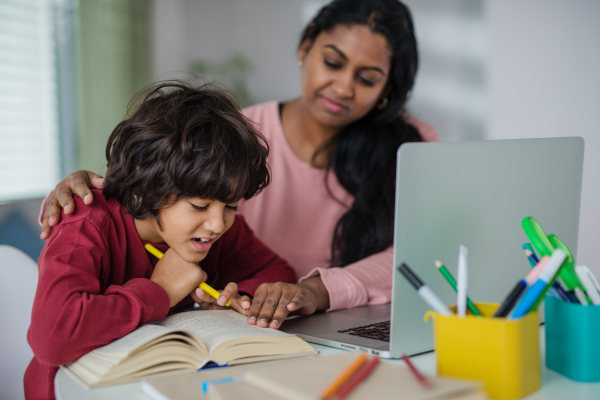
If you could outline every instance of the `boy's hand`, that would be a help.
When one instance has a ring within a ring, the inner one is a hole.
[[[196,288],[191,294],[192,299],[199,304],[201,308],[205,310],[218,309],[227,309],[226,303],[231,300],[231,308],[243,315],[247,317],[247,311],[251,305],[251,300],[249,296],[245,295],[240,295],[238,292],[238,287],[236,283],[230,282],[220,294],[219,298],[216,299],[200,288]]]
[[[184,260],[172,249],[168,249],[162,258],[157,262],[150,280],[156,283],[164,289],[168,296],[170,303],[171,308],[190,294],[199,284],[207,279],[207,274],[195,263],[191,263]]]
[[[103,189],[104,185],[104,178],[92,172],[80,170],[70,174],[69,176],[59,183],[51,194],[46,205],[46,209],[42,219],[43,231],[42,229],[41,239],[48,239],[51,232],[51,228],[59,223],[61,218],[61,211],[64,209],[65,214],[72,214],[75,210],[73,195],[76,194],[83,199],[86,205],[93,203],[93,196],[89,188]]]
[[[253,325],[255,324],[260,327],[269,327],[274,329],[278,329],[289,313],[294,312],[300,315],[309,315],[320,309],[318,299],[318,295],[310,285],[306,285],[302,282],[298,284],[293,284],[279,282],[275,283],[264,283],[259,286],[255,293],[248,316],[248,323]]]

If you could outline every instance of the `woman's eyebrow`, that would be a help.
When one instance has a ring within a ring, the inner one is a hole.
[[[329,48],[333,50],[339,54],[339,56],[343,58],[344,60],[348,60],[347,56],[338,48],[334,45],[332,44],[328,44],[323,47],[328,48]],[[367,66],[362,69],[366,69],[373,70],[380,73],[382,76],[386,76],[386,74],[381,68],[372,66]]]

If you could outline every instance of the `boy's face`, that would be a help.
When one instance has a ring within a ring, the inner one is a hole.
[[[159,210],[158,217],[162,231],[154,218],[148,218],[154,225],[154,233],[159,236],[161,241],[169,245],[180,257],[189,262],[198,262],[204,259],[213,243],[232,226],[237,208],[237,203],[227,204],[217,201],[197,198],[179,200],[173,204]]]

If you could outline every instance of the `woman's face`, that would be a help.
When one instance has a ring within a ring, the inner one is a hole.
[[[338,25],[330,32],[321,32],[313,43],[306,41],[301,45],[298,51],[299,60],[302,61],[302,99],[310,114],[317,122],[330,127],[341,129],[365,116],[383,98],[390,71],[392,54],[388,47],[387,40],[383,35],[371,32],[366,25]]]

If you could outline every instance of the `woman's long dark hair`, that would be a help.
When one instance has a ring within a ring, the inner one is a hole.
[[[386,89],[387,105],[381,108],[376,106],[366,116],[346,127],[331,140],[319,148],[312,159],[323,152],[331,151],[327,166],[328,173],[332,169],[339,182],[354,198],[353,204],[337,223],[332,243],[332,265],[342,267],[384,250],[392,244],[393,238],[396,161],[396,152],[402,143],[423,140],[415,127],[407,122],[404,116],[404,107],[413,85],[418,65],[418,54],[412,19],[408,7],[396,0],[335,0],[324,7],[305,29],[301,37],[300,44],[307,40],[313,42],[321,32],[333,30],[337,25],[365,25],[373,32],[384,36],[392,53],[391,70]]]

